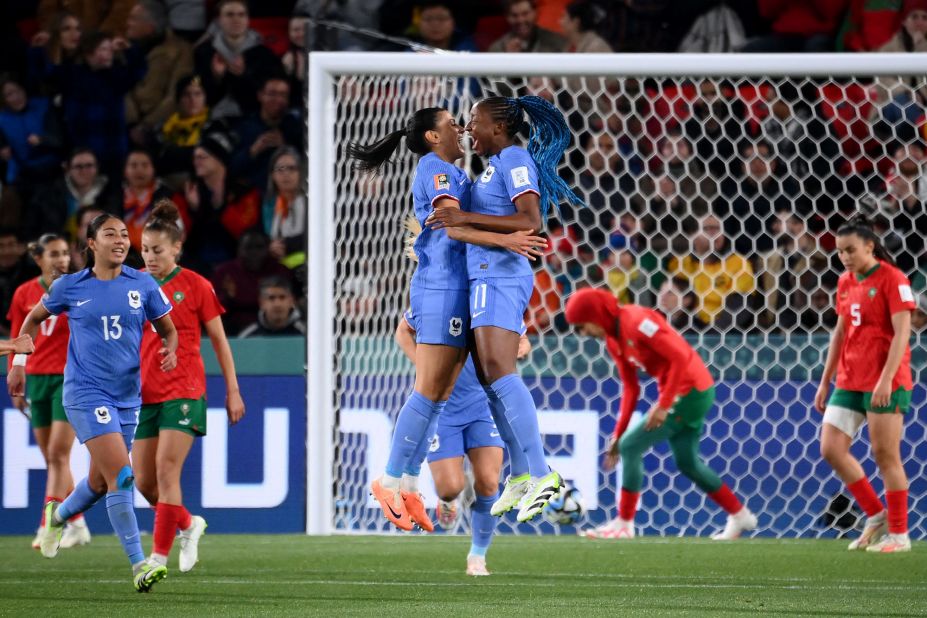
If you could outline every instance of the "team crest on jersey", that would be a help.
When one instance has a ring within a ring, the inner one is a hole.
[[[492,177],[496,169],[492,166],[488,166],[482,175],[480,179],[481,183],[488,183]]]
[[[99,424],[107,424],[111,422],[111,418],[110,412],[106,406],[100,406],[95,409],[94,412],[96,420]]]
[[[429,452],[433,453],[438,451],[440,447],[439,437],[436,433],[432,440],[429,448]]]
[[[462,335],[462,319],[459,317],[452,317],[449,321],[449,331],[448,331],[450,335],[456,337]]]
[[[868,297],[873,299],[876,294],[876,288],[872,287],[871,287],[868,292]]]
[[[178,290],[173,293],[172,298],[175,303],[179,303],[183,301],[185,297],[184,293],[182,291]]]
[[[130,308],[135,309],[141,308],[141,296],[139,290],[132,290],[128,292],[128,300]]]
[[[444,173],[434,175],[433,179],[434,183],[434,188],[437,190],[450,188],[450,183],[448,175]]]

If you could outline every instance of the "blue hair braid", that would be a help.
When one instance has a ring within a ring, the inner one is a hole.
[[[521,125],[522,112],[526,113],[529,119],[530,131],[527,150],[537,166],[540,195],[540,210],[545,222],[551,205],[557,208],[561,199],[577,206],[585,206],[585,204],[558,174],[558,165],[571,139],[571,135],[563,114],[547,100],[537,96],[528,95],[516,98],[507,98],[513,126]]]

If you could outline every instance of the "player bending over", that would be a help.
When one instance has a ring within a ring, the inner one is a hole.
[[[580,334],[605,339],[607,349],[616,363],[624,389],[619,417],[607,451],[606,469],[614,468],[619,454],[623,461],[618,517],[596,532],[609,538],[634,538],[633,522],[643,482],[643,455],[652,446],[664,440],[668,440],[677,468],[729,514],[725,528],[711,537],[716,540],[732,540],[757,526],[757,518],[699,456],[698,445],[705,417],[712,406],[715,392],[713,380],[698,354],[666,321],[659,312],[636,305],[619,306],[615,297],[606,291],[587,288],[575,292],[566,302],[566,321],[577,327]],[[656,377],[659,390],[658,401],[638,424],[629,428],[629,423],[641,390],[636,372],[639,368]]]
[[[913,383],[910,362],[911,313],[916,307],[909,281],[892,262],[866,218],[858,215],[838,229],[836,243],[839,258],[846,270],[838,280],[836,306],[838,319],[832,334],[824,369],[815,398],[815,407],[824,414],[821,441],[822,454],[869,517],[861,535],[847,549],[886,553],[911,551],[908,533],[908,484],[900,453],[904,415],[910,407]],[[887,511],[875,492],[859,462],[849,451],[852,442],[864,422],[868,423],[872,452],[884,481]],[[828,401],[828,394],[835,371],[837,376],[835,389]]]
[[[512,471],[502,495],[491,510],[495,516],[519,506],[517,520],[524,523],[538,514],[562,486],[561,476],[547,465],[534,400],[515,367],[523,317],[533,290],[534,276],[527,259],[502,250],[471,245],[467,250],[470,298],[470,317],[474,343],[471,349],[478,374],[490,400],[494,418],[509,451]],[[583,204],[557,174],[557,166],[570,139],[569,130],[561,112],[545,100],[534,96],[514,98],[491,97],[474,104],[467,127],[474,151],[488,159],[488,166],[470,190],[471,212],[438,206],[426,223],[433,230],[465,226],[501,233],[541,229],[550,205],[564,199],[576,204]],[[531,126],[527,149],[516,144],[517,135],[524,126]]]

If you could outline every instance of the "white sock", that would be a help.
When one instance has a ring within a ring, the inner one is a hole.
[[[409,474],[404,473],[401,478],[400,485],[401,490],[412,493],[418,493],[418,476],[414,476]]]
[[[168,556],[156,553],[152,553],[150,557],[151,561],[155,562],[163,566],[167,566]]]
[[[399,477],[395,477],[385,474],[381,478],[381,485],[385,488],[393,490],[398,490],[400,486],[401,479]]]

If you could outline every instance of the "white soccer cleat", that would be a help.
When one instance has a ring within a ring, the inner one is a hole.
[[[58,551],[64,525],[63,523],[58,525],[53,525],[53,517],[58,508],[59,502],[51,501],[45,505],[45,525],[41,532],[40,547],[40,551],[43,556],[47,558],[53,558],[57,556]]]
[[[848,551],[865,550],[871,545],[879,542],[887,533],[887,520],[886,511],[884,508],[881,512],[867,519],[864,529],[859,538],[851,542],[848,546]]]
[[[455,528],[459,521],[460,517],[460,511],[457,499],[446,501],[439,499],[436,508],[436,520],[441,527],[445,530],[451,530]]]
[[[551,499],[560,493],[563,482],[558,472],[552,470],[545,476],[532,480],[519,505],[519,510],[516,518],[518,522],[525,522],[530,520],[541,512]]]
[[[489,576],[491,573],[487,570],[485,557],[481,556],[468,555],[467,562],[467,569],[466,574],[470,576]]]
[[[207,524],[204,518],[200,516],[192,516],[190,527],[185,530],[181,530],[179,535],[180,539],[179,568],[181,572],[188,572],[193,569],[198,560],[198,543],[207,528]]]
[[[500,516],[517,506],[524,496],[528,489],[530,484],[530,476],[527,474],[514,478],[510,476],[506,479],[504,490],[501,495],[492,506],[490,512],[494,516]]]
[[[91,542],[91,534],[84,518],[79,519],[68,523],[65,527],[61,538],[60,545],[60,549],[67,549],[88,544]]]
[[[883,536],[879,542],[869,545],[866,549],[867,552],[880,553],[892,553],[907,552],[911,551],[911,542],[907,533],[897,534],[890,533]]]
[[[616,518],[594,529],[586,530],[584,536],[591,539],[608,539],[612,540],[631,539],[636,537],[633,521],[624,520],[617,516]]]
[[[32,541],[31,546],[33,550],[39,550],[41,542],[42,537],[43,527],[39,527],[36,532],[36,534]]]
[[[734,540],[738,538],[745,532],[755,529],[758,524],[757,518],[748,508],[744,507],[734,515],[728,515],[726,524],[723,530],[711,536],[712,540]]]

